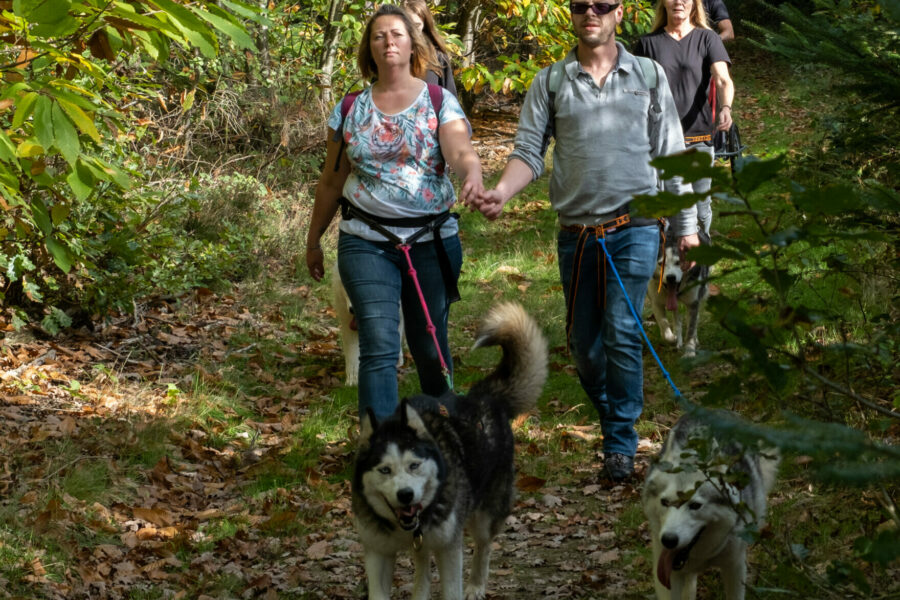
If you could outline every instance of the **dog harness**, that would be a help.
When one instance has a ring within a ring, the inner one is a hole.
[[[337,200],[341,208],[341,215],[344,220],[358,219],[393,243],[404,254],[408,267],[408,273],[415,287],[426,321],[426,329],[433,339],[443,374],[450,390],[453,389],[449,368],[443,356],[436,333],[436,327],[431,319],[430,314],[409,253],[411,244],[427,233],[432,233],[435,250],[450,303],[460,300],[460,295],[447,252],[440,234],[440,227],[450,219],[459,219],[459,213],[452,213],[448,210],[436,215],[428,215],[421,217],[399,218],[388,218],[376,216],[355,206],[343,196]],[[420,227],[417,231],[406,238],[401,238],[386,228],[387,226],[404,227]]]

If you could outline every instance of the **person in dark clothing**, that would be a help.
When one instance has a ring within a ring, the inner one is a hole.
[[[443,87],[458,97],[448,48],[434,21],[431,11],[423,0],[406,0],[400,3],[402,7],[406,9],[411,19],[434,48],[439,64],[428,69],[424,78],[427,83],[433,83]]]
[[[708,27],[702,3],[698,0],[657,0],[656,14],[651,33],[640,38],[633,51],[636,55],[649,57],[657,61],[664,69],[677,107],[685,138],[685,146],[709,154],[711,163],[714,155],[713,131],[727,131],[732,125],[731,106],[734,95],[734,86],[729,74],[730,58],[720,38]],[[697,220],[708,235],[712,219],[711,197],[697,203]],[[711,79],[715,85],[718,100],[717,115],[713,116],[708,94]],[[694,193],[705,193],[709,191],[712,180],[705,178],[692,184]]]
[[[703,0],[703,4],[710,26],[715,28],[718,32],[720,38],[724,43],[734,39],[734,31],[731,19],[723,0]]]

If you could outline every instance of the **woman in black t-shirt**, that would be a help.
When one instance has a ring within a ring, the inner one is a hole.
[[[731,106],[734,95],[734,86],[728,71],[730,59],[720,38],[708,25],[702,0],[657,0],[656,14],[651,33],[640,38],[634,49],[634,54],[655,59],[664,69],[679,112],[687,148],[696,148],[714,157],[713,138],[715,131],[727,131],[732,125]],[[708,235],[712,219],[711,198],[698,202],[698,221]],[[692,184],[696,193],[708,193],[711,183],[708,178]],[[715,117],[708,99],[711,80],[716,89],[717,104]]]

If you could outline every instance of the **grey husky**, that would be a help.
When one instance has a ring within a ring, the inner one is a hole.
[[[656,272],[648,285],[648,295],[654,316],[664,340],[669,343],[676,343],[677,349],[682,349],[685,357],[695,356],[698,345],[698,329],[700,310],[709,293],[708,280],[710,273],[709,266],[696,264],[686,272],[682,272],[677,245],[677,238],[673,235],[667,235],[665,245],[660,247],[660,257],[659,261],[663,268],[663,273]],[[688,314],[688,322],[686,342],[682,335],[683,320],[679,305],[683,303]],[[701,229],[698,233],[702,245],[710,245],[710,237]],[[674,313],[674,328],[666,315],[667,310]]]
[[[659,600],[693,600],[696,596],[698,575],[710,567],[721,569],[726,600],[742,600],[745,596],[747,571],[746,558],[748,544],[744,531],[760,529],[764,521],[768,494],[774,482],[779,461],[776,449],[752,451],[735,443],[727,443],[711,438],[709,428],[696,418],[683,416],[671,430],[658,457],[648,472],[641,499],[651,530],[656,595]],[[723,412],[726,418],[735,419],[734,414]]]
[[[439,398],[421,395],[402,400],[395,414],[379,423],[370,410],[362,419],[352,490],[352,503],[356,525],[364,550],[369,600],[388,600],[397,552],[411,550],[415,569],[411,599],[424,600],[430,597],[430,555],[435,555],[444,600],[482,600],[485,596],[492,539],[500,532],[514,502],[514,440],[509,421],[533,408],[547,378],[547,343],[536,323],[518,304],[501,304],[488,313],[481,326],[474,347],[500,345],[504,351],[499,364],[492,373],[472,386],[467,395],[446,394]],[[469,583],[463,588],[463,529],[475,540]]]

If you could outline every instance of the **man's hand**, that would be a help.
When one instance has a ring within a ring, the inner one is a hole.
[[[680,237],[678,243],[678,247],[681,269],[684,271],[691,269],[695,263],[686,261],[686,254],[689,249],[700,245],[699,237],[697,233]]]

